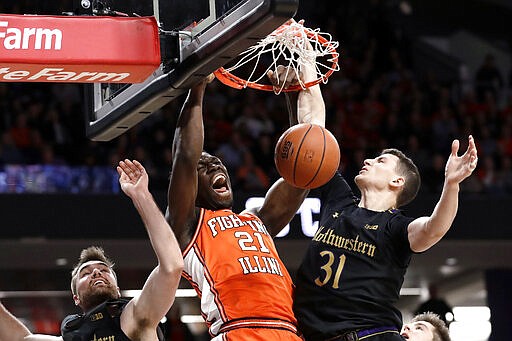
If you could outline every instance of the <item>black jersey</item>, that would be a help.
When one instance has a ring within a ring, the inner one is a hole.
[[[401,312],[393,306],[398,299],[401,286],[412,255],[407,235],[407,226],[414,219],[406,217],[398,210],[378,212],[358,207],[358,199],[340,174],[336,173],[332,180],[321,188],[321,198],[322,206],[319,229],[312,240],[297,274],[294,310],[299,323],[299,327],[308,340],[322,340],[339,334],[344,331],[367,329],[382,326],[393,326],[400,330],[402,323]]]
[[[102,341],[131,341],[123,332],[120,325],[120,316],[122,311],[129,300],[121,299],[119,300],[109,300],[99,305],[85,314],[76,314],[65,317],[61,325],[61,333],[64,341],[91,341],[95,340]]]
[[[61,334],[64,341],[131,341],[121,329],[120,320],[121,313],[126,305],[130,300],[121,298],[116,300],[108,300],[84,314],[76,314],[65,317],[61,324]],[[157,333],[158,341],[164,341],[164,335],[160,326],[157,326]]]

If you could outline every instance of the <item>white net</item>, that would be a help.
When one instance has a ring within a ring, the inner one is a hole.
[[[333,41],[331,35],[318,29],[312,29],[304,27],[301,22],[292,21],[281,26],[272,33],[242,53],[235,64],[224,69],[224,76],[231,78],[243,88],[250,87],[265,90],[271,90],[277,93],[289,90],[298,90],[297,87],[284,89],[286,84],[282,82],[276,86],[262,84],[267,74],[271,70],[277,73],[278,64],[286,67],[286,73],[295,72],[300,88],[304,89],[321,82],[326,83],[329,76],[335,71],[339,70],[338,60],[339,54],[336,50],[340,43]],[[316,81],[304,82],[300,76],[301,68],[305,66],[316,69]],[[243,80],[233,74],[241,68],[248,66],[253,69]]]

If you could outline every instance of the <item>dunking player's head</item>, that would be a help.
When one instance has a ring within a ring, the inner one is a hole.
[[[79,261],[72,271],[71,288],[75,304],[81,307],[84,312],[110,299],[115,299],[120,297],[120,292],[117,283],[117,278],[113,268],[113,263],[105,254],[103,248],[92,246],[81,251]]]
[[[362,168],[359,173],[355,178],[356,183],[361,192],[368,190],[390,190],[396,193],[396,201],[394,207],[397,208],[405,205],[413,200],[416,196],[419,190],[421,182],[419,172],[416,166],[411,159],[406,156],[400,151],[396,149],[384,149],[376,159],[366,159]]]
[[[231,208],[233,204],[233,198],[230,180],[227,170],[219,158],[204,152],[203,152],[200,158],[197,166],[198,184],[196,202],[196,206],[212,210]]]

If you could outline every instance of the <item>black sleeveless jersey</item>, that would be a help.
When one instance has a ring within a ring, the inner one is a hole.
[[[80,314],[70,315],[65,318],[61,325],[61,335],[65,341],[131,341],[123,332],[120,325],[120,316],[124,308],[129,301],[128,299],[119,299],[117,300],[109,300],[99,305],[85,314]],[[159,326],[157,329],[158,340],[163,340],[163,334]]]
[[[359,199],[355,197],[349,186],[340,174],[336,173],[332,180],[321,188],[321,200],[322,204],[319,228],[312,240],[297,273],[294,309],[300,328],[307,340],[322,340],[339,334],[344,331],[367,329],[382,326],[395,326],[399,331],[402,324],[401,312],[393,306],[398,299],[404,276],[412,254],[408,240],[407,231],[408,224],[414,219],[406,217],[396,209],[383,212],[371,211],[358,206]]]
[[[80,314],[70,315],[65,318],[61,325],[61,333],[64,341],[131,341],[124,333],[120,326],[120,316],[123,309],[130,300],[121,299],[117,300],[109,300],[99,305],[85,314]]]

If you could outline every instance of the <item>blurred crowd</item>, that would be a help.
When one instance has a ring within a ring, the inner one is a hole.
[[[493,64],[491,55],[474,76],[471,86],[442,82],[429,74],[419,74],[413,70],[410,39],[393,24],[392,17],[380,1],[372,1],[372,5],[362,8],[345,4],[332,8],[320,6],[302,9],[308,16],[306,26],[314,27],[321,22],[323,31],[330,32],[340,43],[341,67],[322,88],[327,110],[327,127],[338,139],[342,152],[341,171],[350,179],[357,173],[365,157],[372,157],[385,147],[395,147],[409,154],[421,169],[424,192],[438,192],[442,185],[445,164],[453,138],[461,139],[461,151],[466,148],[469,133],[475,137],[479,150],[479,165],[475,176],[463,184],[463,191],[499,194],[512,193],[512,99],[505,80]],[[112,167],[123,158],[139,159],[149,171],[154,189],[165,189],[171,162],[171,146],[176,119],[183,99],[175,100],[121,136],[109,142],[95,142],[86,138],[81,85],[48,83],[0,83],[0,165],[62,165],[95,167],[99,166]],[[215,81],[207,89],[204,113],[205,118],[206,150],[221,157],[228,168],[236,186],[245,191],[265,190],[277,177],[273,161],[274,145],[281,134],[289,125],[284,96],[255,90],[235,90]]]
[[[340,169],[349,181],[356,175],[366,157],[373,157],[386,147],[400,148],[415,161],[421,172],[423,193],[438,193],[443,185],[445,164],[453,138],[461,139],[461,150],[465,150],[469,133],[475,137],[479,151],[479,165],[474,175],[462,184],[462,191],[498,195],[512,195],[512,84],[493,64],[490,54],[471,77],[472,83],[442,82],[433,75],[415,70],[410,38],[396,26],[397,22],[384,1],[310,2],[302,1],[298,19],[305,18],[307,26],[331,33],[334,39],[340,42],[341,70],[334,73],[322,89],[327,111],[327,127],[338,139],[342,154]],[[49,83],[0,83],[0,188],[2,184],[2,174],[21,174],[23,166],[58,167],[62,166],[85,170],[77,181],[104,184],[111,187],[118,184],[108,180],[108,169],[115,178],[114,166],[124,158],[136,159],[142,162],[150,174],[152,190],[166,190],[171,162],[171,147],[176,120],[184,98],[173,101],[119,137],[109,142],[94,142],[85,136],[85,117],[81,85]],[[263,192],[278,176],[273,162],[275,142],[288,126],[288,115],[284,96],[255,90],[235,90],[215,81],[208,86],[205,98],[205,149],[221,158],[230,172],[235,188],[249,192]],[[50,5],[64,7],[69,1],[46,0],[42,1],[21,0],[0,3],[0,13],[40,13]],[[32,316],[38,332],[59,333],[60,316],[53,316],[49,311],[35,310],[22,315]],[[193,340],[178,322],[170,320],[175,326],[171,340]],[[107,169],[107,172],[90,171],[90,178],[84,180],[83,174],[88,170]],[[75,188],[94,189],[94,184],[78,184]],[[40,307],[39,301],[29,305],[22,302],[18,310],[26,306]],[[62,172],[56,178],[63,180]],[[64,187],[55,191],[67,191]]]

